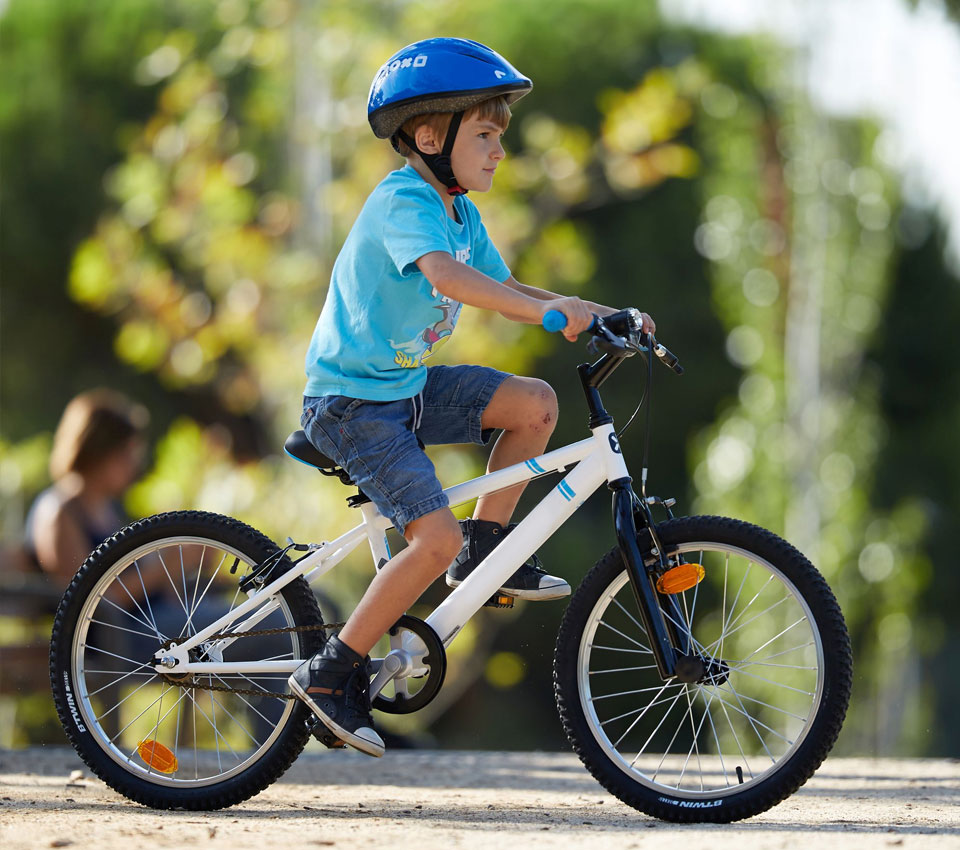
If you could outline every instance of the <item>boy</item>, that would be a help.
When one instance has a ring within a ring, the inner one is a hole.
[[[605,316],[613,309],[518,284],[488,238],[475,206],[464,197],[468,190],[487,192],[504,153],[500,140],[510,118],[509,104],[530,91],[532,83],[490,48],[464,39],[439,38],[413,43],[388,59],[372,82],[367,115],[376,136],[389,139],[408,164],[387,176],[369,196],[335,263],[326,300],[309,348],[302,426],[312,445],[339,464],[410,544],[380,569],[340,634],[329,638],[323,650],[296,670],[289,680],[290,688],[339,739],[372,756],[382,756],[385,745],[372,726],[366,654],[396,620],[445,569],[449,586],[458,586],[510,530],[509,522],[524,484],[479,498],[473,517],[458,525],[431,464],[419,443],[488,442],[494,429],[504,429],[490,454],[489,472],[543,453],[557,418],[557,398],[547,383],[479,366],[424,366],[424,362],[451,335],[463,303],[494,310],[515,321],[539,323],[547,309],[557,309],[568,318],[564,335],[571,342],[591,324],[593,312]],[[528,599],[554,599],[571,592],[565,580],[546,574],[532,558],[502,587],[502,593]],[[644,313],[645,331],[654,326]]]

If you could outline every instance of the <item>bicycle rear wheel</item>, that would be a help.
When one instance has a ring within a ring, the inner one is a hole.
[[[90,769],[113,788],[133,800],[157,808],[215,809],[235,804],[255,794],[279,777],[302,750],[309,736],[309,711],[298,701],[267,695],[286,692],[286,674],[268,673],[160,676],[153,667],[154,655],[165,643],[196,633],[247,599],[238,583],[257,564],[278,552],[277,546],[254,529],[230,518],[202,512],[178,512],[149,517],[122,529],[91,554],[73,579],[58,608],[51,641],[50,672],[55,705],[69,739]],[[240,638],[225,646],[207,646],[196,655],[224,662],[307,659],[322,646],[322,631]],[[253,627],[259,630],[323,623],[315,597],[301,577],[277,593],[275,609]],[[241,694],[203,689],[211,685],[254,692]],[[292,566],[285,557],[276,570]]]
[[[666,620],[703,666],[697,682],[661,681],[619,550],[613,549],[596,564],[573,596],[559,632],[555,660],[555,693],[566,735],[589,771],[615,796],[637,809],[666,820],[728,822],[764,811],[793,793],[820,766],[839,734],[849,698],[852,664],[849,640],[839,606],[823,578],[802,554],[774,534],[746,523],[718,517],[690,517],[669,521],[656,528],[668,556],[703,565],[706,577],[697,585],[673,596],[659,595]]]

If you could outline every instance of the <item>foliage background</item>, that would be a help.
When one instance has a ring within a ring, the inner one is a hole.
[[[488,42],[536,81],[534,93],[517,105],[495,191],[476,199],[493,238],[520,281],[618,306],[636,305],[656,316],[661,336],[688,367],[683,379],[657,374],[651,489],[678,498],[687,511],[737,515],[786,535],[820,566],[840,598],[854,641],[857,663],[854,702],[838,748],[848,753],[960,755],[960,729],[950,721],[958,689],[960,635],[953,608],[960,586],[948,546],[958,501],[960,397],[950,323],[960,312],[957,275],[943,263],[943,223],[902,200],[888,132],[868,118],[839,120],[817,113],[801,85],[802,57],[765,38],[733,38],[665,24],[651,0],[490,0],[482,10],[435,2],[246,0],[13,0],[3,9],[0,98],[2,312],[0,316],[0,483],[4,542],[16,542],[29,501],[44,486],[51,433],[67,399],[90,386],[115,386],[150,408],[153,453],[149,471],[127,498],[132,517],[185,506],[235,515],[278,539],[323,539],[352,523],[343,488],[282,457],[282,439],[298,426],[303,358],[336,253],[367,193],[398,160],[366,127],[365,94],[379,63],[405,43],[442,32]],[[552,748],[564,745],[551,700],[550,652],[563,606],[534,606],[480,614],[454,644],[451,681],[435,704],[396,728],[442,746]],[[586,418],[571,375],[583,349],[496,316],[469,309],[440,361],[481,363],[548,379],[558,391],[562,415],[552,446],[582,438]],[[597,496],[540,551],[547,568],[575,582],[613,542],[608,502]],[[362,557],[339,568],[322,590],[331,604],[347,611],[369,578]],[[473,448],[430,449],[444,482],[481,473],[486,457]],[[625,422],[638,399],[639,375],[625,367],[604,395],[618,422]],[[19,711],[7,744],[54,736],[49,713]],[[642,426],[637,422],[623,441],[628,465],[640,467]],[[534,483],[517,514],[544,492]],[[511,723],[493,720],[508,701]]]

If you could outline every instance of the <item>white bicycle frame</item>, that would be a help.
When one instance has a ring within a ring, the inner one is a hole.
[[[510,546],[497,546],[426,620],[447,647],[462,628],[510,576],[604,483],[629,476],[612,422],[592,428],[592,437],[445,489],[451,506],[462,504],[483,496],[575,465],[509,534]],[[189,651],[200,647],[208,658],[222,658],[222,650],[237,638],[222,638],[209,646],[202,646],[213,636],[226,630],[236,633],[250,630],[280,606],[275,596],[284,586],[302,575],[309,583],[321,578],[367,538],[375,565],[381,566],[391,558],[385,531],[393,525],[370,501],[359,505],[364,521],[333,541],[311,545],[316,548],[281,576],[250,595],[243,603],[178,645],[156,651],[156,671],[163,673],[225,674],[290,673],[302,663],[302,659],[234,662],[189,660]],[[371,686],[371,697],[375,696],[392,677],[423,673],[410,658],[403,659],[403,641],[391,638],[392,653],[401,657],[377,675]]]

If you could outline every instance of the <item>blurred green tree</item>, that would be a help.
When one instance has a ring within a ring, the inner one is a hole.
[[[477,199],[494,240],[521,281],[617,306],[637,305],[656,316],[662,336],[689,368],[683,380],[657,374],[651,489],[783,531],[819,563],[836,588],[854,634],[862,674],[845,744],[850,749],[935,751],[936,741],[923,736],[925,683],[907,689],[920,696],[881,717],[872,704],[903,687],[888,659],[907,669],[937,646],[937,622],[913,629],[931,569],[921,547],[930,510],[915,499],[892,499],[890,483],[876,472],[903,380],[877,340],[894,272],[897,189],[871,123],[820,117],[789,83],[791,56],[773,43],[664,28],[653,0],[510,2],[495,0],[482,10],[436,3],[334,0],[317,6],[280,0],[111,4],[12,0],[4,16],[3,80],[23,83],[0,88],[0,143],[21,169],[3,169],[4,366],[0,469],[5,504],[22,503],[43,484],[44,439],[67,397],[91,383],[112,383],[151,405],[158,441],[152,468],[128,500],[133,515],[192,506],[238,516],[276,538],[316,539],[352,521],[338,484],[311,490],[307,470],[282,458],[280,445],[299,417],[303,357],[337,250],[370,190],[399,160],[366,126],[365,93],[380,62],[405,43],[441,32],[487,41],[535,80],[535,92],[518,105],[494,193]],[[439,701],[411,723],[433,724],[451,746],[555,746],[560,728],[551,726],[550,659],[560,607],[529,606],[510,612],[485,612],[453,644],[455,675]],[[586,418],[571,374],[583,350],[486,312],[465,311],[455,345],[439,355],[545,377],[559,390],[562,414],[553,445],[581,438]],[[540,552],[548,568],[576,581],[613,541],[607,500],[595,499]],[[442,481],[481,473],[484,456],[471,448],[430,448]],[[639,378],[628,365],[604,390],[611,412],[624,424],[638,399]],[[324,587],[345,608],[368,581],[364,556]],[[628,463],[640,467],[642,417],[622,441]],[[504,689],[512,691],[510,729],[489,724]],[[533,484],[518,513],[542,494]]]

